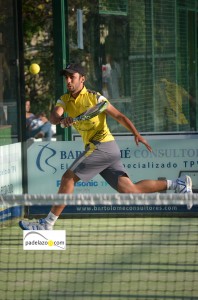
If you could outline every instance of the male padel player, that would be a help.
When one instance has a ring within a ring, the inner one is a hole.
[[[74,189],[75,183],[81,180],[86,182],[93,178],[95,175],[99,174],[107,181],[110,186],[120,193],[153,193],[168,190],[172,190],[178,193],[192,193],[192,182],[190,177],[186,176],[173,180],[144,180],[134,183],[129,178],[120,158],[120,150],[111,133],[107,125],[106,119],[106,115],[108,115],[116,120],[133,134],[136,145],[140,143],[144,144],[148,151],[152,151],[151,147],[146,140],[140,134],[132,122],[123,114],[119,111],[105,98],[98,92],[88,90],[84,85],[85,79],[85,71],[80,64],[72,63],[67,66],[61,73],[65,78],[68,93],[61,96],[58,100],[50,118],[51,123],[56,125],[62,123],[66,127],[73,125],[82,137],[85,146],[85,150],[80,157],[78,157],[70,167],[63,175],[58,193],[67,194],[73,193]],[[66,205],[59,205],[57,206],[52,206],[51,210],[45,219],[41,219],[37,222],[32,222],[23,220],[19,222],[20,227],[25,230],[51,230]],[[108,105],[105,111],[92,119],[73,123],[73,118],[79,115],[91,107],[101,101],[107,101]],[[62,120],[62,117],[65,112],[69,116]]]

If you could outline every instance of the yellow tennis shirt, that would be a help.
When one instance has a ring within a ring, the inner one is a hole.
[[[94,141],[106,142],[114,140],[114,138],[111,133],[108,127],[106,120],[106,113],[102,112],[97,116],[89,120],[79,121],[72,125],[79,133],[82,136],[83,142],[85,145],[89,144]],[[67,93],[61,96],[59,100],[57,101],[56,106],[59,106],[63,108],[65,113],[67,113],[69,117],[75,118],[76,117],[91,107],[95,105],[100,102],[103,97],[100,93],[86,89],[86,87],[84,87],[76,99],[72,97],[70,93]],[[109,102],[106,98],[105,101]]]

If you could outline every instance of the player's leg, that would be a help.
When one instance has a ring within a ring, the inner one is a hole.
[[[124,175],[119,177],[118,180],[117,190],[121,193],[152,193],[159,192],[167,190],[167,181],[165,180],[143,180],[138,182],[134,184],[128,177]]]
[[[63,175],[58,193],[69,194],[73,193],[75,183],[81,179],[86,182],[92,178],[102,170],[109,166],[110,162],[106,155],[106,151],[104,151],[106,149],[106,145],[102,145],[99,143],[96,145],[92,145],[86,148],[85,152],[80,155],[70,167],[70,169]],[[65,207],[65,205],[60,205],[58,206],[53,206],[50,212],[46,218],[46,222],[52,224],[53,226]],[[102,147],[103,151],[101,151]]]
[[[24,230],[52,230],[55,223],[65,207],[65,205],[58,205],[56,206],[52,206],[51,210],[45,219],[41,219],[37,222],[34,222],[23,220],[19,222],[19,226]],[[79,177],[75,175],[75,173],[69,169],[64,173],[62,177],[61,182],[58,193],[62,193],[69,194],[73,193],[75,182],[79,181]]]
[[[84,181],[88,181],[101,171],[102,169],[106,168],[109,164],[109,159],[106,158],[106,152],[99,151],[94,145],[90,145],[92,146],[87,147],[85,151],[79,156],[65,173],[62,177],[61,184],[58,193],[69,194],[73,193],[75,183],[80,179]],[[61,205],[57,206],[52,206],[51,210],[46,218],[39,220],[39,222],[20,221],[19,226],[24,230],[48,230],[52,229],[54,224],[63,210],[66,205]]]
[[[113,176],[109,174],[107,175],[109,176],[103,176],[108,183],[120,193],[151,193],[162,192],[166,190],[171,190],[175,192],[176,193],[192,193],[192,182],[190,177],[186,175],[181,178],[179,178],[175,180],[143,180],[136,183],[133,183],[127,175],[127,174],[120,175],[116,177],[115,172],[113,172],[114,179],[109,180],[110,176]]]
[[[120,158],[120,156],[118,153],[116,161],[115,159],[112,164],[100,173],[103,178],[116,190],[121,193],[152,193],[161,192],[167,190],[171,190],[177,193],[192,193],[192,182],[190,177],[186,175],[180,178],[173,180],[142,180],[136,183],[133,183],[130,178],[129,178]],[[109,155],[109,160],[111,160],[111,152]]]
[[[72,194],[74,190],[74,184],[80,180],[78,176],[76,176],[74,172],[69,169],[69,170],[66,171],[62,177],[60,186],[58,192],[60,194]],[[57,206],[52,206],[51,211],[51,213],[58,217],[59,217],[66,205],[59,205]]]
[[[123,166],[117,162],[116,161],[115,168],[112,166],[101,173],[101,175],[110,185],[112,187],[120,193],[152,193],[159,192],[167,190],[167,181],[165,180],[143,180],[136,183],[133,183],[126,173],[126,172]]]

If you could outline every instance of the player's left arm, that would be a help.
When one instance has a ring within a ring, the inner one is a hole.
[[[143,138],[136,128],[134,124],[122,113],[118,110],[111,104],[109,102],[108,106],[105,111],[107,114],[113,118],[123,126],[130,132],[134,135],[134,138],[136,145],[140,145],[138,144],[141,143],[145,145],[147,149],[151,152],[152,150],[151,146],[150,146],[145,138]]]

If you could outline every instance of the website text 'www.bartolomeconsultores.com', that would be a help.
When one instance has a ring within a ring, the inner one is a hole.
[[[167,206],[162,205],[158,206],[160,205],[83,205],[81,206],[76,206],[76,212],[87,213],[102,213],[102,212],[106,213],[110,213],[133,212],[158,212],[162,211],[166,212],[176,212],[178,209],[179,208],[175,205],[165,205]]]

